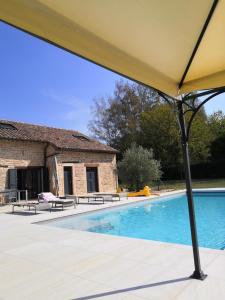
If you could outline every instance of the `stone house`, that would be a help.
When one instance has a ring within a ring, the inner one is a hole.
[[[50,191],[57,195],[63,195],[68,194],[79,195],[94,192],[115,192],[117,185],[116,154],[116,150],[108,146],[86,136],[77,131],[49,127],[11,121],[0,120],[0,191],[6,189],[11,189],[28,190],[29,198],[36,198],[37,194],[43,191]]]

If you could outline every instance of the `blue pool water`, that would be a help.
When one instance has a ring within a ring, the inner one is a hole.
[[[179,194],[179,195],[163,198],[160,200],[149,200],[135,204],[100,211],[79,216],[74,216],[58,219],[48,222],[48,225],[71,229],[85,230],[87,231],[122,236],[151,240],[190,245],[191,241],[186,194]],[[225,249],[225,192],[216,192],[204,193],[194,193],[194,201],[196,213],[196,217],[199,245],[203,247],[218,249]]]

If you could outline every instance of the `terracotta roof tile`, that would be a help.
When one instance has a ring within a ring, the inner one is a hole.
[[[85,135],[77,131],[50,127],[31,124],[19,122],[4,120],[0,120],[0,124],[9,124],[15,127],[15,129],[0,129],[0,139],[21,140],[33,141],[42,142],[48,142],[60,149],[68,150],[100,152],[117,153],[118,151],[108,146],[88,137]]]

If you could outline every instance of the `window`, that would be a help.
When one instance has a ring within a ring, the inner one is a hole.
[[[73,138],[74,137],[82,141],[88,141],[90,140],[86,137],[81,135],[77,135],[73,134]]]
[[[87,167],[86,170],[87,186],[87,191],[88,193],[99,192],[98,181],[98,171],[97,167]]]
[[[17,130],[16,127],[13,126],[13,125],[6,123],[0,123],[0,129],[16,130]]]

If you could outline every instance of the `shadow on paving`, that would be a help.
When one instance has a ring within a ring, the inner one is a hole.
[[[186,281],[192,279],[189,277],[183,277],[181,278],[173,279],[160,282],[152,283],[143,285],[135,286],[133,287],[116,290],[111,291],[107,292],[100,293],[92,295],[85,296],[77,298],[73,298],[72,300],[85,300],[98,298],[113,295],[128,292],[142,289],[154,287],[164,285],[176,283]]]
[[[32,211],[15,211],[14,213],[12,212],[4,212],[7,214],[14,215],[29,216],[34,216],[39,214],[41,214],[37,212],[36,214]],[[0,299],[1,300],[1,297]]]

